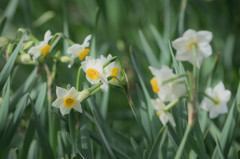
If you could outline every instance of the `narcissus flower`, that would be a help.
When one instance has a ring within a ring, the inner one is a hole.
[[[83,44],[79,45],[81,44],[74,44],[70,47],[67,49],[67,53],[70,54],[72,59],[69,65],[67,66],[70,67],[74,64],[74,59],[78,57],[80,61],[83,61],[85,57],[89,54],[90,50],[87,48],[85,47],[89,47],[89,41],[91,40],[91,36],[93,35],[88,35],[84,40]]]
[[[164,110],[166,106],[165,105],[161,100],[162,99],[156,98],[158,99],[151,99],[152,104],[156,111],[157,115],[158,115],[160,120],[164,126],[166,125],[168,121],[170,122],[172,126],[175,126],[176,125],[173,117],[169,112]]]
[[[82,68],[85,71],[87,80],[92,84],[96,84],[101,81],[102,81],[103,85],[101,85],[101,89],[105,90],[105,92],[108,88],[108,85],[107,78],[106,74],[103,73],[103,66],[105,61],[101,59],[95,59],[89,56],[88,55],[82,63],[81,62]]]
[[[45,56],[51,51],[51,47],[48,43],[51,38],[52,40],[53,35],[52,37],[51,33],[49,29],[45,34],[44,37],[44,41],[41,41],[39,45],[35,46],[30,48],[28,52],[29,54],[33,55],[33,60],[35,60],[42,55]]]
[[[230,91],[225,89],[223,84],[224,83],[220,82],[212,89],[213,88],[207,88],[205,92],[206,94],[216,100],[215,101],[215,102],[206,97],[203,99],[200,105],[201,108],[205,110],[210,112],[209,115],[210,118],[216,118],[218,115],[227,113],[228,111],[227,103],[230,99],[231,95],[231,92]]]
[[[196,32],[195,30],[189,29],[183,34],[183,36],[177,39],[172,42],[173,47],[176,49],[176,59],[180,61],[188,61],[192,64],[194,65],[194,55],[192,51],[193,44],[195,46],[196,50],[196,65],[199,69],[204,59],[205,58],[206,58],[212,54],[212,49],[209,43],[212,39],[212,33],[208,31],[200,31]]]
[[[79,112],[82,112],[82,108],[80,103],[83,99],[80,92],[76,91],[74,87],[73,87],[69,90],[59,87],[57,87],[56,90],[57,99],[52,103],[52,106],[58,108],[60,108],[60,111],[62,115],[68,114],[72,108]]]
[[[163,65],[163,66],[160,70],[152,67],[150,66],[149,68],[152,73],[154,76],[150,81],[150,83],[152,87],[153,92],[157,93],[161,100],[165,101],[164,102],[168,101],[172,101],[180,97],[186,93],[186,88],[184,83],[180,83],[183,82],[183,78],[178,79],[168,83],[164,84],[162,82],[176,76],[171,69],[167,66]]]
[[[118,78],[119,79],[121,79],[121,69],[120,64],[116,61],[111,62],[108,66],[107,65],[104,69],[105,73],[106,73],[107,77],[112,76],[114,76]],[[106,59],[104,56],[101,56],[101,59],[104,63],[108,61],[112,58],[112,56],[110,53],[107,57]],[[111,81],[111,82],[115,82],[118,83],[118,80],[116,78],[112,78]]]

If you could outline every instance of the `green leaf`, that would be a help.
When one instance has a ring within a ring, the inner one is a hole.
[[[2,70],[0,74],[0,90],[1,90],[4,84],[9,76],[14,64],[20,49],[26,36],[26,34],[24,34],[21,39],[17,46],[13,52],[9,59]]]
[[[17,154],[17,149],[11,149],[8,155],[8,159],[18,159]]]
[[[85,157],[83,156],[75,143],[69,133],[66,132],[66,136],[68,140],[71,144],[74,149],[82,158],[83,159],[85,159]]]
[[[32,159],[36,157],[38,153],[39,149],[38,144],[36,140],[33,140],[31,143],[28,153],[27,159]]]
[[[224,155],[223,154],[223,153],[219,140],[217,136],[216,135],[215,139],[218,151],[219,154],[221,159],[225,159]]]
[[[40,139],[39,142],[43,152],[43,156],[45,156],[45,158],[55,158],[51,148],[50,145],[49,140],[48,140],[43,127],[42,126],[39,120],[37,112],[34,105],[33,106],[33,102],[31,105],[33,113],[33,117],[34,117],[35,124],[39,138]],[[36,101],[36,106],[40,105],[41,103],[41,101],[39,100]]]
[[[6,17],[3,17],[0,23],[0,35],[2,35],[3,30],[6,23],[7,19]]]
[[[139,33],[141,41],[143,46],[144,52],[147,58],[149,63],[150,63],[150,65],[156,68],[159,68],[160,67],[159,62],[158,62],[156,57],[154,53],[149,45],[146,40],[144,35],[140,29]]]
[[[27,156],[30,147],[29,147],[32,142],[32,141],[35,131],[36,128],[34,119],[31,117],[25,136],[22,148],[20,155],[20,159],[25,159]],[[47,90],[46,83],[45,83],[40,86],[39,94],[37,98],[35,106],[34,106],[36,110],[37,115],[39,115],[42,110],[44,103],[44,102],[46,98],[46,94]]]
[[[153,159],[157,158],[158,153],[158,149],[162,149],[161,148],[163,144],[165,139],[166,139],[167,135],[167,127],[162,127],[159,132],[156,138],[149,154],[148,159]]]
[[[22,116],[25,109],[27,105],[27,101],[29,97],[29,94],[25,94],[20,100],[17,104],[16,109],[14,113],[14,115],[10,122],[8,123],[3,135],[1,136],[0,145],[0,150],[4,152],[4,150],[6,150],[8,148],[9,144],[13,138],[14,134],[15,134],[17,129]],[[2,154],[0,154],[0,155],[4,155]]]
[[[9,108],[10,92],[10,77],[9,77],[4,87],[3,92],[3,100],[1,105],[0,106],[0,122],[1,120],[0,125],[0,136],[2,136],[2,135],[6,121],[7,121],[8,110]]]

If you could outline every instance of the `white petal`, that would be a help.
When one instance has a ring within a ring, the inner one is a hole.
[[[213,111],[210,111],[209,116],[211,119],[216,118],[219,114]]]
[[[82,43],[83,47],[88,47],[89,46],[89,42],[91,39],[92,35],[88,35],[84,40],[83,45]]]
[[[191,37],[191,38],[196,36],[197,34],[197,32],[196,31],[192,29],[188,29],[188,30],[184,32],[183,36],[184,38],[188,38]]]
[[[61,98],[57,98],[52,104],[53,107],[55,107],[59,108],[63,103],[63,99]]]
[[[198,33],[197,31],[198,37],[199,44],[200,43],[205,43],[205,44],[210,42],[212,39],[212,33],[208,31],[199,31]]]
[[[207,45],[203,46],[199,46],[199,48],[198,52],[204,56],[202,57],[206,57],[205,58],[211,55],[212,53],[212,49],[210,45]]]
[[[225,89],[224,85],[222,81],[221,81],[214,87],[213,91],[214,93],[218,93],[219,91],[219,94],[223,92]]]
[[[51,35],[51,31],[49,30],[45,33],[44,38],[44,43],[46,43],[47,45],[48,41],[54,36]]]
[[[168,119],[172,126],[175,127],[176,125],[173,117],[169,112],[168,115]]]
[[[67,96],[69,96],[73,98],[76,98],[78,95],[78,93],[74,87],[73,87],[68,91]]]
[[[40,53],[41,51],[41,45],[36,45],[38,46],[31,47],[28,52],[29,54],[33,55],[37,53]]]
[[[67,93],[68,92],[67,89],[62,88],[57,86],[56,89],[57,98],[62,97],[64,97]]]
[[[40,57],[41,55],[41,53],[35,53],[33,56],[33,58],[34,61],[39,58],[37,57]]]
[[[63,105],[60,107],[60,111],[62,115],[68,114],[70,112],[71,108],[68,108]]]
[[[75,58],[76,55],[77,57],[78,55],[80,52],[80,51],[84,49],[81,45],[77,44],[74,44],[68,48],[67,51],[68,54],[73,54]]]
[[[82,108],[80,103],[78,102],[80,101],[76,101],[76,102],[73,108],[74,109],[79,112],[82,113]]]
[[[207,98],[205,97],[202,101],[200,105],[200,107],[204,110],[209,111],[213,108],[211,107],[214,107],[212,101],[211,101]]]

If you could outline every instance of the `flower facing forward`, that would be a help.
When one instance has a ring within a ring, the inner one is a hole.
[[[78,57],[80,61],[83,61],[85,57],[89,54],[90,50],[87,48],[85,47],[89,47],[89,41],[91,40],[91,36],[93,35],[88,35],[84,40],[83,44],[79,45],[81,44],[74,44],[70,47],[67,49],[67,53],[70,54],[72,59],[69,65],[67,66],[70,67],[74,64],[74,59]]]
[[[216,118],[218,115],[227,113],[228,111],[227,103],[230,99],[231,95],[231,93],[229,90],[225,90],[224,86],[222,82],[219,82],[213,89],[211,88],[207,88],[205,92],[207,95],[216,100],[215,101],[215,102],[206,97],[203,100],[200,105],[201,108],[205,110],[210,112],[209,115],[210,118]]]
[[[172,115],[168,112],[169,111],[164,110],[166,106],[165,105],[161,100],[162,99],[156,98],[158,99],[151,99],[152,104],[156,111],[157,115],[158,115],[160,120],[164,126],[166,125],[168,121],[170,122],[172,126],[175,126],[176,125]]]
[[[104,68],[105,74],[106,72],[107,77],[112,76],[114,76],[118,78],[119,79],[121,79],[121,68],[119,63],[115,61],[112,62]],[[111,59],[112,57],[112,56],[110,53],[107,57],[106,59],[104,56],[101,56],[101,60],[105,63]],[[119,82],[116,78],[112,78],[110,82],[117,83]]]
[[[108,88],[108,85],[107,78],[106,74],[103,73],[103,66],[105,61],[101,59],[95,59],[89,56],[87,56],[83,62],[80,64],[82,65],[82,69],[85,71],[87,80],[92,84],[96,84],[100,82],[100,80],[103,84],[102,86],[101,84],[101,89],[105,90],[105,92]]]
[[[41,41],[39,45],[35,46],[30,48],[28,52],[29,54],[33,55],[33,60],[35,60],[41,56],[41,55],[45,56],[51,51],[51,47],[48,43],[51,38],[52,40],[53,35],[52,37],[51,33],[49,29],[45,34],[44,37],[44,41]]]
[[[196,52],[196,65],[199,69],[203,61],[203,59],[211,55],[212,53],[212,49],[209,43],[212,39],[212,33],[208,31],[200,31],[196,32],[195,30],[189,29],[183,34],[183,36],[177,39],[172,42],[173,47],[176,49],[176,59],[180,61],[188,61],[192,64],[194,65],[194,55],[192,50],[193,48],[193,46],[195,46]]]
[[[69,90],[59,87],[57,87],[56,90],[57,99],[52,103],[52,106],[59,108],[62,115],[68,114],[72,108],[79,112],[82,112],[82,108],[80,103],[83,99],[81,93],[75,90],[75,88],[73,87]]]
[[[161,100],[165,101],[164,102],[168,101],[172,101],[180,97],[186,93],[186,88],[182,78],[177,79],[172,82],[169,82],[165,84],[161,83],[171,78],[176,76],[170,68],[164,65],[160,70],[152,67],[150,66],[149,68],[152,73],[154,76],[150,81],[150,83],[152,87],[153,92],[157,93]]]

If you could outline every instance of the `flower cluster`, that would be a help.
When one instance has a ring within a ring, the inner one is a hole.
[[[192,92],[194,95],[197,91],[193,92],[190,90],[187,91],[187,86],[186,88],[187,81],[184,77],[189,76],[186,74],[176,75],[169,67],[164,65],[160,70],[150,66],[149,68],[151,72],[154,76],[150,81],[152,88],[153,92],[157,94],[158,98],[154,100],[152,98],[152,104],[163,125],[165,125],[169,121],[175,127],[175,123],[173,117],[168,111],[183,97],[187,96],[189,100]],[[212,39],[212,33],[208,31],[197,31],[190,29],[183,34],[183,36],[177,39],[172,42],[172,46],[176,49],[176,60],[181,61],[187,61],[191,63],[194,67],[199,69],[205,58],[209,57],[212,53],[212,49],[210,43]],[[209,115],[210,118],[216,118],[218,115],[223,114],[228,112],[227,103],[230,99],[231,93],[229,90],[225,90],[223,83],[219,82],[214,88],[207,88],[205,93],[201,93],[205,96],[200,105],[202,109],[210,112]],[[164,103],[168,102],[167,107]]]

